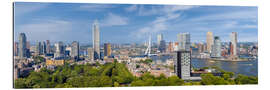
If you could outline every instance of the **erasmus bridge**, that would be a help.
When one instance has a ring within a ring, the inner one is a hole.
[[[151,45],[152,47],[151,40],[151,34],[149,37],[148,46],[147,44],[147,49],[145,51],[145,56],[149,56],[148,57],[152,56],[156,56],[158,54],[151,54]]]

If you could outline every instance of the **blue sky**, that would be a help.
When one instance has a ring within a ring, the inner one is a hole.
[[[15,40],[17,41],[18,34],[22,32],[26,33],[27,39],[31,42],[50,40],[53,42],[58,41],[70,42],[74,41],[78,41],[81,43],[92,43],[92,24],[96,19],[99,21],[101,42],[122,43],[142,43],[146,41],[151,33],[153,41],[156,41],[156,34],[163,34],[164,38],[167,42],[177,40],[177,34],[187,32],[191,33],[191,42],[205,42],[206,38],[206,32],[209,31],[213,32],[215,36],[220,36],[221,40],[226,42],[230,40],[229,36],[231,32],[238,32],[238,41],[258,41],[258,20],[257,7],[251,6],[203,6],[181,5],[160,5],[138,4],[107,4],[73,3],[50,3],[16,2],[14,5],[14,32]]]

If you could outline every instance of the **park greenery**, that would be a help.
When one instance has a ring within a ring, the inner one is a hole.
[[[150,64],[154,61],[151,59],[146,59],[144,60],[140,60],[139,63]]]
[[[27,77],[23,78],[19,78],[15,80],[14,85],[15,88],[63,88],[86,87],[107,87],[140,86],[170,86],[193,85],[233,85],[238,84],[236,85],[245,84],[258,84],[258,78],[253,76],[238,75],[235,77],[234,73],[230,72],[226,72],[221,76],[215,76],[212,74],[201,74],[202,81],[185,81],[176,76],[167,77],[163,74],[157,77],[153,76],[148,72],[144,73],[141,77],[136,77],[132,75],[123,63],[118,63],[116,60],[112,63],[108,63],[103,65],[98,63],[97,64],[75,65],[77,64],[69,65],[71,64],[66,64],[62,66],[58,66],[54,71],[43,68],[38,72],[32,71]]]

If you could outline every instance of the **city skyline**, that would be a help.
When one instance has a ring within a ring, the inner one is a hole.
[[[111,43],[142,43],[148,40],[149,34],[150,32],[154,38],[151,41],[157,41],[156,35],[163,34],[163,39],[167,42],[172,42],[177,41],[177,34],[180,33],[190,32],[191,42],[205,42],[206,32],[210,31],[215,36],[219,36],[222,42],[229,42],[231,32],[238,32],[238,42],[248,41],[253,42],[257,42],[258,37],[257,24],[257,7],[221,6],[194,6],[190,5],[186,6],[180,5],[153,5],[109,4],[91,4],[69,3],[33,3],[16,2],[14,6],[15,17],[14,30],[15,41],[18,41],[17,37],[19,33],[24,32],[28,36],[28,40],[31,42],[50,40],[52,42],[64,41],[65,42],[79,41],[81,43],[88,43],[92,44],[92,24],[96,19],[99,20],[100,26],[100,43],[110,42]],[[27,5],[31,3],[33,7]],[[91,13],[96,13],[96,15],[91,15]],[[58,13],[65,13],[63,14],[56,14]]]

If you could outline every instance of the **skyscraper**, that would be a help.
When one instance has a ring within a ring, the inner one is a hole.
[[[48,40],[46,40],[46,51],[47,53],[51,53],[50,41]]]
[[[158,34],[157,37],[157,44],[159,48],[160,43],[163,39],[163,34]]]
[[[204,52],[204,44],[202,43],[198,43],[198,52],[200,53]]]
[[[79,58],[79,42],[75,41],[73,41],[71,47],[71,57],[75,59],[76,60],[80,59]]]
[[[173,47],[174,51],[178,51],[179,49],[179,42],[174,42]]]
[[[46,44],[44,40],[41,44],[42,54],[46,55],[47,51],[46,53]]]
[[[93,60],[93,48],[90,47],[87,49],[88,55],[89,60]]]
[[[166,44],[165,40],[161,40],[160,43],[158,50],[163,53],[166,51]]]
[[[179,33],[178,35],[179,49],[181,51],[190,51],[190,34],[188,33]]]
[[[191,70],[191,52],[189,51],[177,51],[175,57],[176,55],[176,58],[174,62],[175,63],[174,67],[176,75],[180,78],[184,80],[188,80],[189,79],[191,75],[190,76]]]
[[[207,44],[207,50],[210,54],[211,53],[213,42],[213,33],[211,32],[207,32],[206,42]]]
[[[231,41],[232,49],[231,53],[232,51],[231,55],[236,56],[237,56],[237,33],[236,32],[232,32],[230,38],[231,36]]]
[[[26,48],[30,50],[30,41],[27,41],[26,46],[28,47]]]
[[[112,52],[111,48],[111,44],[109,43],[104,43],[104,56],[111,56],[111,50]]]
[[[94,60],[100,59],[100,34],[99,29],[98,22],[99,21],[95,20],[92,26],[92,33],[93,39],[92,37],[93,41],[93,45],[94,53],[93,52],[94,56]]]
[[[54,58],[60,58],[64,57],[65,51],[64,45],[63,42],[59,41],[61,42],[57,42],[55,45],[55,49]]]
[[[42,49],[41,42],[37,42],[36,45],[36,53],[35,51],[36,55],[40,55],[42,53]]]
[[[19,36],[19,57],[21,58],[25,58],[26,56],[27,47],[26,46],[26,41],[27,39],[25,33],[20,33]]]
[[[18,56],[18,42],[14,42],[14,56]]]
[[[174,43],[173,42],[169,42],[168,46],[168,50],[167,51],[171,53],[172,52],[174,51]]]
[[[211,57],[217,57],[215,58],[221,57],[221,41],[219,37],[217,36],[215,36],[214,39],[214,43],[212,49]]]

